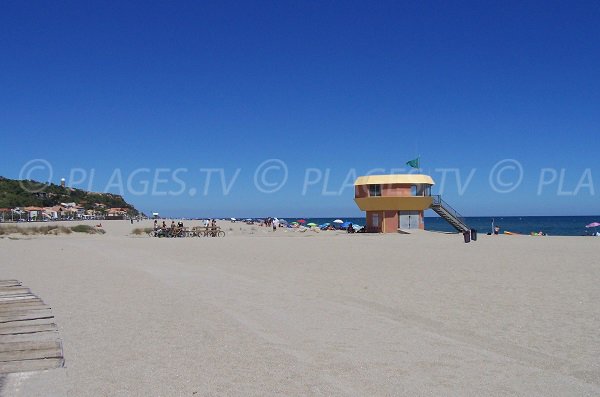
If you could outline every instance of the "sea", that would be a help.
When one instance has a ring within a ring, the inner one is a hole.
[[[584,226],[594,222],[600,222],[600,216],[506,216],[500,217],[489,216],[485,217],[465,217],[466,223],[473,229],[484,234],[492,231],[492,223],[500,228],[501,234],[505,231],[522,234],[526,234],[542,232],[551,236],[585,236],[600,231],[600,227],[596,229],[592,228],[588,229]],[[283,218],[289,222],[296,221],[300,219],[304,219],[308,223],[323,224],[338,219],[358,225],[365,225],[365,217],[352,218],[334,217],[330,218]],[[451,225],[439,217],[425,217],[425,229],[444,232],[455,232]]]

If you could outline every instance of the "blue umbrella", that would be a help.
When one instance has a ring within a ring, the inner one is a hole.
[[[345,222],[341,224],[341,227],[344,228],[348,228],[351,223],[352,222]]]

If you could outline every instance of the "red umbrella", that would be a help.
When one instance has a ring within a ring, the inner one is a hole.
[[[306,220],[302,219],[298,220],[297,221],[297,222],[302,224],[306,223]]]

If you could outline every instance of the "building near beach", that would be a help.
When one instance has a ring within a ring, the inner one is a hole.
[[[127,208],[123,208],[113,207],[114,208],[109,208],[107,212],[107,218],[105,219],[114,220],[121,220],[126,219],[128,213],[128,209]]]
[[[448,222],[458,231],[463,232],[469,230],[462,216],[453,209],[438,196],[432,195],[431,190],[435,183],[429,175],[417,174],[391,174],[387,175],[372,175],[358,177],[354,184],[355,188],[355,202],[361,210],[366,212],[366,228],[368,232],[393,233],[415,229],[424,229],[424,210],[432,209]]]

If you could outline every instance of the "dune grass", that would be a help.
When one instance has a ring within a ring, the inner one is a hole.
[[[78,233],[97,234],[104,234],[105,232],[103,229],[88,225],[77,225],[69,228],[74,232]]]
[[[0,225],[0,235],[20,234],[23,235],[47,235],[70,234],[74,232],[78,233],[97,234],[103,234],[106,232],[102,229],[87,225],[65,226],[52,225],[34,226]]]
[[[136,228],[132,230],[131,234],[136,235],[144,235],[149,233],[154,229],[152,228]]]

